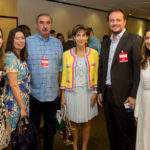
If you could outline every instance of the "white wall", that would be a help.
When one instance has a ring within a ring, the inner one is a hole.
[[[135,19],[135,18],[128,17],[127,23],[127,27],[129,32],[137,34],[141,36],[142,37],[146,28],[147,28],[147,22],[143,20],[139,19]]]
[[[67,31],[73,28],[75,25],[80,24],[84,24],[93,28],[97,37],[101,40],[104,34],[109,34],[109,30],[108,25],[106,18],[107,18],[107,13],[79,7],[66,5],[64,4],[57,3],[44,0],[18,0],[18,12],[19,24],[24,24],[28,25],[31,29],[33,34],[34,33],[36,32],[35,23],[35,19],[38,14],[45,12],[51,15],[53,19],[53,29],[55,29],[57,33],[60,32],[64,34],[65,38],[66,40],[67,38]],[[147,23],[147,22],[140,19],[136,19],[129,17],[127,19],[127,28],[130,32],[138,34],[143,37],[143,32],[147,27],[147,25],[150,25],[150,23]]]
[[[56,31],[57,33],[59,32],[63,33],[66,39],[67,33],[68,30],[72,29],[75,25],[80,24],[84,24],[93,28],[95,32],[96,36],[97,36],[101,39],[104,34],[108,34],[109,32],[107,23],[106,19],[107,13],[96,11],[89,9],[82,8],[73,6],[70,6],[53,2],[49,2],[45,0],[18,0],[18,12],[19,24],[25,24],[31,27],[32,33],[35,33],[36,29],[35,28],[35,19],[38,14],[41,13],[45,12],[51,15],[53,19],[53,27]]]

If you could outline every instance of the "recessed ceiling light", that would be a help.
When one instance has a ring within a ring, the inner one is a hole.
[[[132,13],[129,13],[129,16],[132,16]]]

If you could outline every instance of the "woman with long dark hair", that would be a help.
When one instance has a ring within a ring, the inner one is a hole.
[[[28,116],[29,116],[29,100],[30,86],[29,88],[30,75],[26,62],[27,57],[26,42],[25,36],[22,30],[18,28],[13,28],[9,33],[7,42],[6,47],[6,53],[4,67],[4,77],[5,81],[4,92],[4,104],[8,107],[8,111],[9,121],[11,125],[12,131],[15,129],[18,121],[19,117],[24,118]]]
[[[139,85],[136,99],[135,112],[134,114],[137,121],[137,133],[136,146],[136,150],[149,150],[150,146],[150,125],[149,127],[150,121],[150,29],[147,29],[144,35],[143,41],[141,49],[141,55],[140,66],[141,70],[140,77],[140,81]]]

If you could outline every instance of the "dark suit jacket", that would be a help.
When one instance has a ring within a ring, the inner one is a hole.
[[[75,45],[73,40],[69,40],[65,43],[64,43],[63,47],[64,51],[65,53],[65,51],[70,49],[74,47]]]
[[[127,31],[125,31],[125,32],[121,38],[116,49],[112,63],[111,70],[111,80],[112,92],[115,102],[116,105],[120,107],[123,106],[123,102],[130,96],[131,97],[136,98],[136,95],[139,82],[140,72],[139,61],[140,53],[140,49],[141,39],[138,35],[132,34]],[[104,100],[104,92],[106,80],[107,73],[108,63],[109,54],[111,41],[108,37],[103,43],[102,45],[100,57],[99,62],[99,73],[98,78],[99,76],[98,83],[98,93],[102,93]],[[122,51],[127,53],[128,55],[128,62],[119,62],[119,55]]]

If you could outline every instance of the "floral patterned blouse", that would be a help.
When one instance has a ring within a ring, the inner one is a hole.
[[[9,84],[7,76],[7,73],[12,72],[17,72],[18,74],[17,79],[18,85],[20,89],[22,97],[23,103],[24,103],[27,114],[29,117],[29,99],[30,89],[29,85],[30,79],[30,74],[25,61],[22,61],[19,59],[17,57],[13,52],[7,52],[6,55],[4,67],[4,77],[5,81],[4,92],[3,91],[4,97],[4,103],[7,107],[8,106],[9,121],[10,123],[13,131],[16,127],[17,123],[20,116],[20,107],[19,107],[17,102],[14,97]]]

